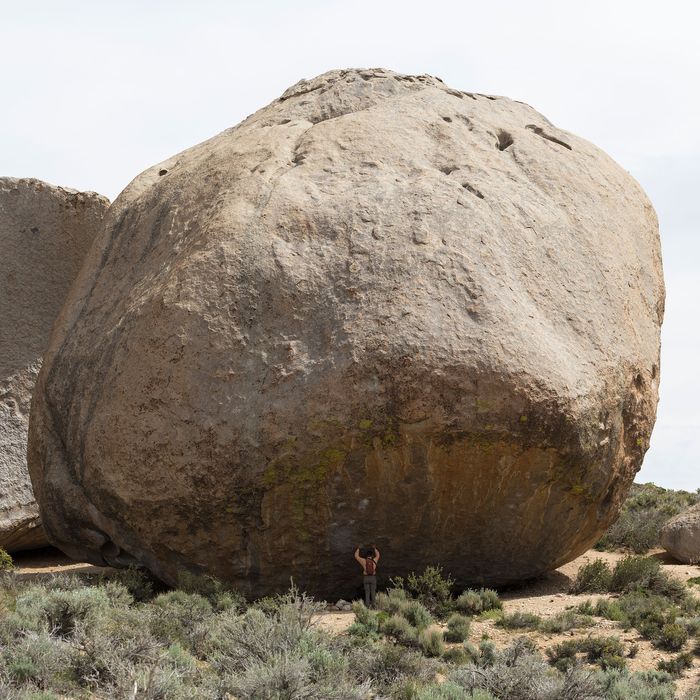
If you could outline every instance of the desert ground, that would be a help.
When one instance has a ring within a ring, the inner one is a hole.
[[[590,550],[583,555],[545,576],[520,586],[500,591],[504,613],[527,612],[536,614],[546,619],[575,606],[587,599],[610,598],[613,594],[590,594],[574,595],[568,592],[580,566],[597,559],[605,560],[612,565],[626,555],[622,553]],[[639,652],[627,662],[631,671],[655,669],[659,660],[672,658],[673,653],[657,649],[634,629],[623,630],[617,623],[596,617],[595,627],[558,634],[547,634],[537,631],[508,630],[498,627],[493,620],[476,618],[472,624],[470,639],[476,642],[488,636],[499,649],[508,646],[516,637],[527,636],[542,651],[566,639],[593,634],[616,635],[627,645],[636,644]],[[42,579],[61,572],[75,574],[109,572],[110,569],[73,561],[56,549],[49,548],[17,554],[15,558],[16,572],[19,579]],[[339,635],[344,634],[354,621],[354,613],[350,611],[336,611],[329,601],[329,609],[318,616],[317,622],[319,626]],[[649,554],[659,558],[665,571],[684,582],[700,576],[700,565],[681,564],[673,560],[662,550],[654,550]],[[700,659],[696,659],[693,667],[676,682],[679,697],[700,683]],[[700,596],[700,587],[693,587],[695,595]]]

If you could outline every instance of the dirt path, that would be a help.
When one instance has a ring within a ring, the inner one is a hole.
[[[613,564],[623,558],[622,554],[590,550],[580,557],[538,580],[500,593],[505,613],[510,614],[518,611],[535,613],[543,618],[549,618],[590,598],[594,600],[611,595],[573,595],[567,592],[580,566],[597,559]],[[587,629],[558,634],[504,630],[496,626],[493,620],[473,620],[470,638],[476,644],[483,638],[490,638],[499,648],[507,646],[518,636],[528,636],[541,651],[564,640],[589,635],[618,635],[626,646],[635,644],[639,647],[636,656],[627,661],[631,670],[654,669],[659,660],[671,658],[674,654],[657,650],[634,630],[624,631],[610,621],[596,618],[596,626]],[[22,578],[40,578],[59,573],[96,573],[113,571],[109,568],[74,562],[56,550],[48,549],[18,554],[15,558],[18,576]],[[317,624],[332,634],[343,634],[354,621],[354,613],[330,610],[319,614]],[[683,581],[700,576],[700,566],[682,565],[670,559],[661,550],[651,553],[660,559],[664,570]],[[678,692],[681,696],[700,682],[700,659],[696,659],[693,667],[677,683]],[[700,596],[700,586],[696,593]]]

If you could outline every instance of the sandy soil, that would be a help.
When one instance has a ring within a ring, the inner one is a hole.
[[[611,595],[570,595],[568,590],[580,566],[596,559],[602,559],[613,564],[624,555],[617,553],[591,551],[540,579],[501,593],[505,613],[509,614],[518,611],[527,611],[547,618],[581,603],[587,598],[594,600]],[[669,659],[673,654],[656,649],[633,630],[624,631],[613,622],[596,618],[596,626],[559,635],[536,632],[510,631],[501,629],[491,620],[474,620],[470,637],[476,644],[483,638],[490,638],[499,648],[507,646],[518,636],[528,636],[542,651],[566,639],[590,635],[618,635],[627,646],[634,644],[638,645],[637,655],[628,661],[631,670],[654,669],[660,659]],[[17,554],[15,558],[18,576],[22,579],[41,578],[57,573],[91,573],[108,572],[112,570],[72,561],[54,548]],[[333,634],[343,634],[354,621],[354,613],[329,610],[318,616],[317,625]],[[661,551],[651,553],[660,559],[665,570],[683,581],[700,576],[700,566],[678,564]],[[693,667],[676,683],[680,696],[700,683],[700,659],[696,659]],[[700,586],[695,593],[700,596]]]

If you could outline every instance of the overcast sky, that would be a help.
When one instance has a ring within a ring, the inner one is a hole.
[[[333,68],[380,66],[407,73],[429,73],[462,90],[506,95],[529,103],[560,127],[577,133],[603,148],[642,183],[659,213],[667,290],[666,319],[663,331],[661,402],[652,445],[637,480],[694,490],[700,486],[700,376],[698,307],[700,300],[700,192],[700,53],[697,36],[699,13],[690,0],[497,1],[322,0],[219,2],[213,0],[88,2],[0,0],[0,175],[31,176],[61,185],[100,192],[112,198],[141,170],[232,125],[276,97],[290,84]]]

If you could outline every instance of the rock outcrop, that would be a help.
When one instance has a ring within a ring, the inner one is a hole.
[[[109,203],[107,199],[93,193],[84,193],[53,186],[33,179],[0,178],[0,547],[12,551],[45,545],[47,541],[39,520],[39,509],[34,499],[26,463],[27,430],[31,395],[54,320],[92,242]]]
[[[664,525],[661,531],[661,545],[676,559],[684,563],[696,564],[700,562],[700,503],[677,515]]]
[[[382,551],[381,574],[388,577],[439,563],[461,583],[503,584],[551,570],[583,552],[615,517],[648,445],[655,416],[664,294],[656,214],[638,184],[597,147],[560,129],[523,102],[453,90],[434,77],[401,75],[379,69],[336,71],[299,83],[241,124],[142,173],[118,196],[55,328],[34,397],[30,433],[30,470],[50,539],[71,555],[101,564],[140,562],[171,583],[182,569],[209,572],[256,596],[288,587],[289,579],[316,595],[352,596],[359,581],[353,549],[370,540]]]

